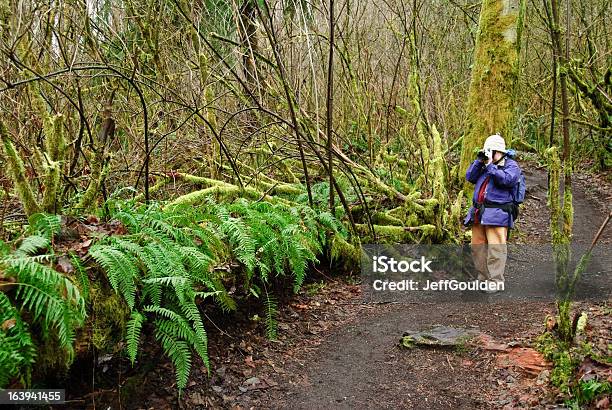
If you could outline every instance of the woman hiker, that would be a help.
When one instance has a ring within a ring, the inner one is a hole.
[[[504,290],[504,273],[507,256],[507,249],[506,242],[509,232],[514,226],[518,208],[516,197],[516,191],[521,175],[521,170],[517,162],[508,156],[504,140],[501,136],[496,134],[488,137],[476,160],[471,164],[466,173],[467,181],[474,184],[473,203],[464,221],[464,225],[472,227],[472,237],[471,241],[474,264],[478,274],[477,280],[486,281],[488,293]]]

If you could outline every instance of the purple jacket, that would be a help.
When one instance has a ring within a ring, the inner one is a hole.
[[[473,203],[464,221],[464,225],[468,225],[474,222],[475,203],[480,189],[486,177],[490,176],[489,182],[485,191],[485,203],[508,204],[513,202],[513,195],[515,186],[518,182],[521,171],[517,162],[509,158],[505,158],[504,166],[492,164],[486,165],[477,159],[471,164],[466,173],[466,177],[467,181],[475,184],[473,199]],[[514,227],[514,222],[510,213],[502,209],[496,208],[483,208],[480,217],[480,223],[485,225]]]

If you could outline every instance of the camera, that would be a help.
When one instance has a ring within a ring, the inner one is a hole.
[[[488,158],[484,150],[479,150],[477,154],[477,159],[482,161],[486,161]]]

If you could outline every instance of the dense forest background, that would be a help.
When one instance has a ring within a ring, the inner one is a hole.
[[[358,267],[361,243],[463,243],[470,237],[459,222],[472,196],[464,181],[465,170],[488,135],[499,132],[527,166],[549,167],[552,243],[568,244],[572,231],[571,173],[576,169],[606,173],[612,164],[612,48],[610,3],[604,0],[375,0],[371,1],[163,0],[0,0],[0,329],[0,385],[23,386],[84,354],[124,351],[133,365],[144,337],[155,337],[175,367],[178,390],[185,389],[195,355],[209,370],[208,341],[201,310],[209,302],[225,313],[254,300],[260,303],[267,337],[277,337],[276,314],[283,291],[299,292],[310,268],[319,261],[348,272]],[[569,302],[559,305],[562,340],[572,340]]]
[[[447,182],[456,181],[456,156],[461,148],[461,139],[473,120],[466,103],[473,65],[484,65],[484,75],[507,62],[490,46],[491,61],[474,61],[481,2],[336,2],[331,26],[328,2],[184,2],[178,1],[139,2],[8,2],[3,3],[2,73],[3,141],[10,139],[24,162],[24,177],[16,185],[29,215],[35,211],[87,210],[111,196],[127,196],[126,187],[147,199],[172,197],[185,190],[183,172],[269,193],[306,187],[312,197],[313,185],[324,180],[329,167],[338,169],[337,183],[341,189],[355,188],[364,174],[401,191],[432,191],[428,177],[429,157],[435,150],[432,127],[438,128]],[[610,160],[610,15],[608,2],[568,2],[560,11],[562,19],[555,27],[550,2],[515,3],[526,9],[521,31],[519,84],[513,109],[515,120],[505,136],[514,147],[538,154],[561,139],[552,124],[562,116],[556,71],[567,73],[572,141],[576,157],[589,158],[595,168],[607,168]],[[514,90],[501,88],[484,91],[493,95],[482,103],[493,104]],[[2,177],[5,198],[14,184],[8,172]],[[561,56],[551,46],[557,32],[568,33],[561,36]],[[49,177],[47,170],[56,166],[59,176]],[[200,185],[221,186],[212,180]],[[3,164],[12,158],[5,150]]]

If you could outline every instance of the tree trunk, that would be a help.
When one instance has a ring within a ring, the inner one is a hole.
[[[475,157],[475,150],[482,145],[485,139],[491,134],[498,133],[510,143],[514,121],[514,104],[519,72],[519,62],[520,40],[523,23],[525,0],[483,0],[479,23],[479,30],[475,48],[475,53],[467,107],[469,123],[464,135],[459,173],[459,177],[463,176],[469,165]]]
[[[333,144],[332,128],[333,122],[333,67],[334,45],[334,0],[329,0],[329,45],[327,87],[327,113],[326,124],[328,157],[329,187],[329,208],[331,213],[334,214],[335,207],[333,181],[333,150],[332,152]]]
[[[553,52],[559,64],[558,76],[561,95],[563,145],[562,166],[564,178],[563,185],[563,202],[561,213],[551,214],[551,232],[557,267],[557,283],[562,284],[564,291],[556,302],[559,315],[559,333],[563,341],[570,342],[573,338],[574,334],[571,322],[571,304],[574,293],[574,287],[569,274],[570,269],[569,262],[571,258],[571,250],[570,246],[573,226],[573,202],[571,176],[572,172],[570,138],[570,115],[567,80],[569,63],[569,42],[570,6],[567,2],[566,17],[565,50],[563,50],[560,20],[560,3],[556,0],[551,0],[552,22],[552,40]],[[560,199],[557,196],[555,205],[558,210]],[[562,228],[558,227],[562,216]],[[553,183],[560,184],[557,178]]]
[[[259,81],[255,55],[258,51],[257,25],[256,20],[256,10],[254,0],[245,0],[240,7],[237,24],[240,40],[242,47],[242,65],[245,82],[250,86],[250,91],[254,93],[259,87]]]

